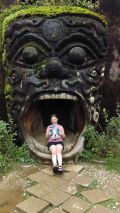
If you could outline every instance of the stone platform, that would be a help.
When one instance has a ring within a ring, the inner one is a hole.
[[[34,173],[28,177],[29,181],[30,181],[31,185],[30,187],[26,189],[26,194],[28,198],[24,201],[16,206],[15,212],[20,213],[65,213],[63,212],[72,213],[80,213],[84,212],[93,213],[110,213],[114,212],[112,209],[105,207],[104,202],[111,199],[111,198],[107,196],[103,190],[97,187],[97,183],[94,178],[84,174],[82,172],[84,168],[78,165],[69,165],[65,167],[68,172],[61,174],[54,175],[50,166],[44,169],[42,169],[38,172]]]

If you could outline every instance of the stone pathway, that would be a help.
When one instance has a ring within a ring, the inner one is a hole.
[[[65,213],[63,212],[72,213],[80,213],[84,212],[93,213],[111,213],[115,212],[114,210],[106,207],[106,202],[110,202],[112,198],[107,195],[101,188],[97,186],[97,181],[93,177],[89,176],[83,172],[83,167],[79,165],[69,165],[65,168],[70,172],[64,172],[66,173],[54,175],[52,171],[51,166],[44,169],[42,169],[38,172],[34,173],[28,177],[31,186],[26,189],[26,200],[16,206],[15,213]]]

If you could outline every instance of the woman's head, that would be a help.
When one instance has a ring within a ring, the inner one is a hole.
[[[51,123],[53,124],[57,124],[58,120],[57,116],[54,114],[52,115],[51,116]]]

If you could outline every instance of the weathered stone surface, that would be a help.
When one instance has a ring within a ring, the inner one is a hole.
[[[71,197],[71,195],[64,192],[59,189],[57,190],[53,190],[51,193],[47,194],[44,196],[44,200],[45,200],[52,204],[56,206],[58,206],[64,202]]]
[[[98,203],[109,199],[109,198],[105,193],[105,192],[99,189],[95,189],[91,190],[83,191],[81,194],[85,197],[91,202],[94,203]]]
[[[56,175],[53,173],[52,167],[51,165],[51,167],[47,167],[47,168],[41,170],[41,172],[42,172],[48,175],[52,176]]]
[[[61,210],[63,209],[57,208],[56,208],[52,210],[48,213],[63,213],[65,212]]]
[[[77,189],[75,185],[70,185],[66,187],[65,190],[63,189],[66,193],[73,195],[75,195],[77,193]]]
[[[67,192],[69,187],[71,187],[75,186],[75,184],[71,184],[71,182],[69,181],[67,181],[58,187],[60,190],[68,193],[69,192]]]
[[[77,189],[76,184],[75,184],[70,181],[66,181],[65,183],[63,182],[64,183],[57,188],[60,188],[60,190],[72,195],[75,195],[77,193]]]
[[[40,183],[42,184],[38,184],[34,186],[29,188],[26,190],[27,192],[32,194],[33,195],[37,197],[42,198],[45,196],[43,195],[49,194],[51,191],[56,189],[57,187],[58,186],[54,185],[49,184],[51,185],[45,184],[45,182]]]
[[[84,212],[88,209],[90,208],[91,204],[77,197],[74,196],[72,197],[63,204],[62,204],[61,208],[67,212],[72,213],[77,213]]]
[[[61,175],[58,175],[54,176],[50,177],[52,176],[47,176],[49,177],[45,180],[45,184],[52,185],[61,186],[67,183],[68,181],[63,179]]]
[[[71,165],[67,165],[65,169],[68,171],[72,172],[79,173],[84,170],[84,167],[79,165],[73,165],[75,164]]]
[[[77,175],[72,181],[72,182],[80,185],[88,187],[86,186],[88,186],[95,181],[95,179],[89,176],[85,175]]]
[[[20,213],[37,213],[41,212],[46,209],[49,205],[49,203],[40,199],[34,197],[30,197],[30,198],[24,201],[18,205],[16,207],[16,211]]]
[[[76,175],[76,173],[74,172],[66,172],[62,174],[61,177],[66,180],[72,180]]]
[[[113,213],[113,210],[110,209],[100,205],[97,205],[95,206],[88,211],[88,213]]]
[[[30,180],[38,182],[38,183],[44,181],[48,178],[48,175],[45,174],[40,171],[41,172],[37,172],[27,177],[30,179]]]

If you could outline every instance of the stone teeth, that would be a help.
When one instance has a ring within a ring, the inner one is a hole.
[[[56,99],[59,99],[59,94],[56,94]]]
[[[43,100],[44,98],[44,96],[42,94],[40,97],[40,100]]]
[[[51,94],[46,94],[39,96],[39,100],[45,100],[48,99],[46,100],[51,99],[60,99],[73,100],[78,100],[76,96],[71,95],[64,93],[60,93],[62,94],[53,94],[49,95]]]
[[[74,100],[78,100],[76,96],[73,96],[72,100],[73,99]]]
[[[67,99],[67,95],[65,93],[61,93],[59,96],[60,99]]]
[[[51,97],[52,99],[56,99],[56,94],[52,94]]]
[[[44,99],[50,99],[51,97],[51,95],[45,94],[44,97]]]
[[[68,100],[71,100],[71,95],[67,94],[67,96],[66,96]]]

